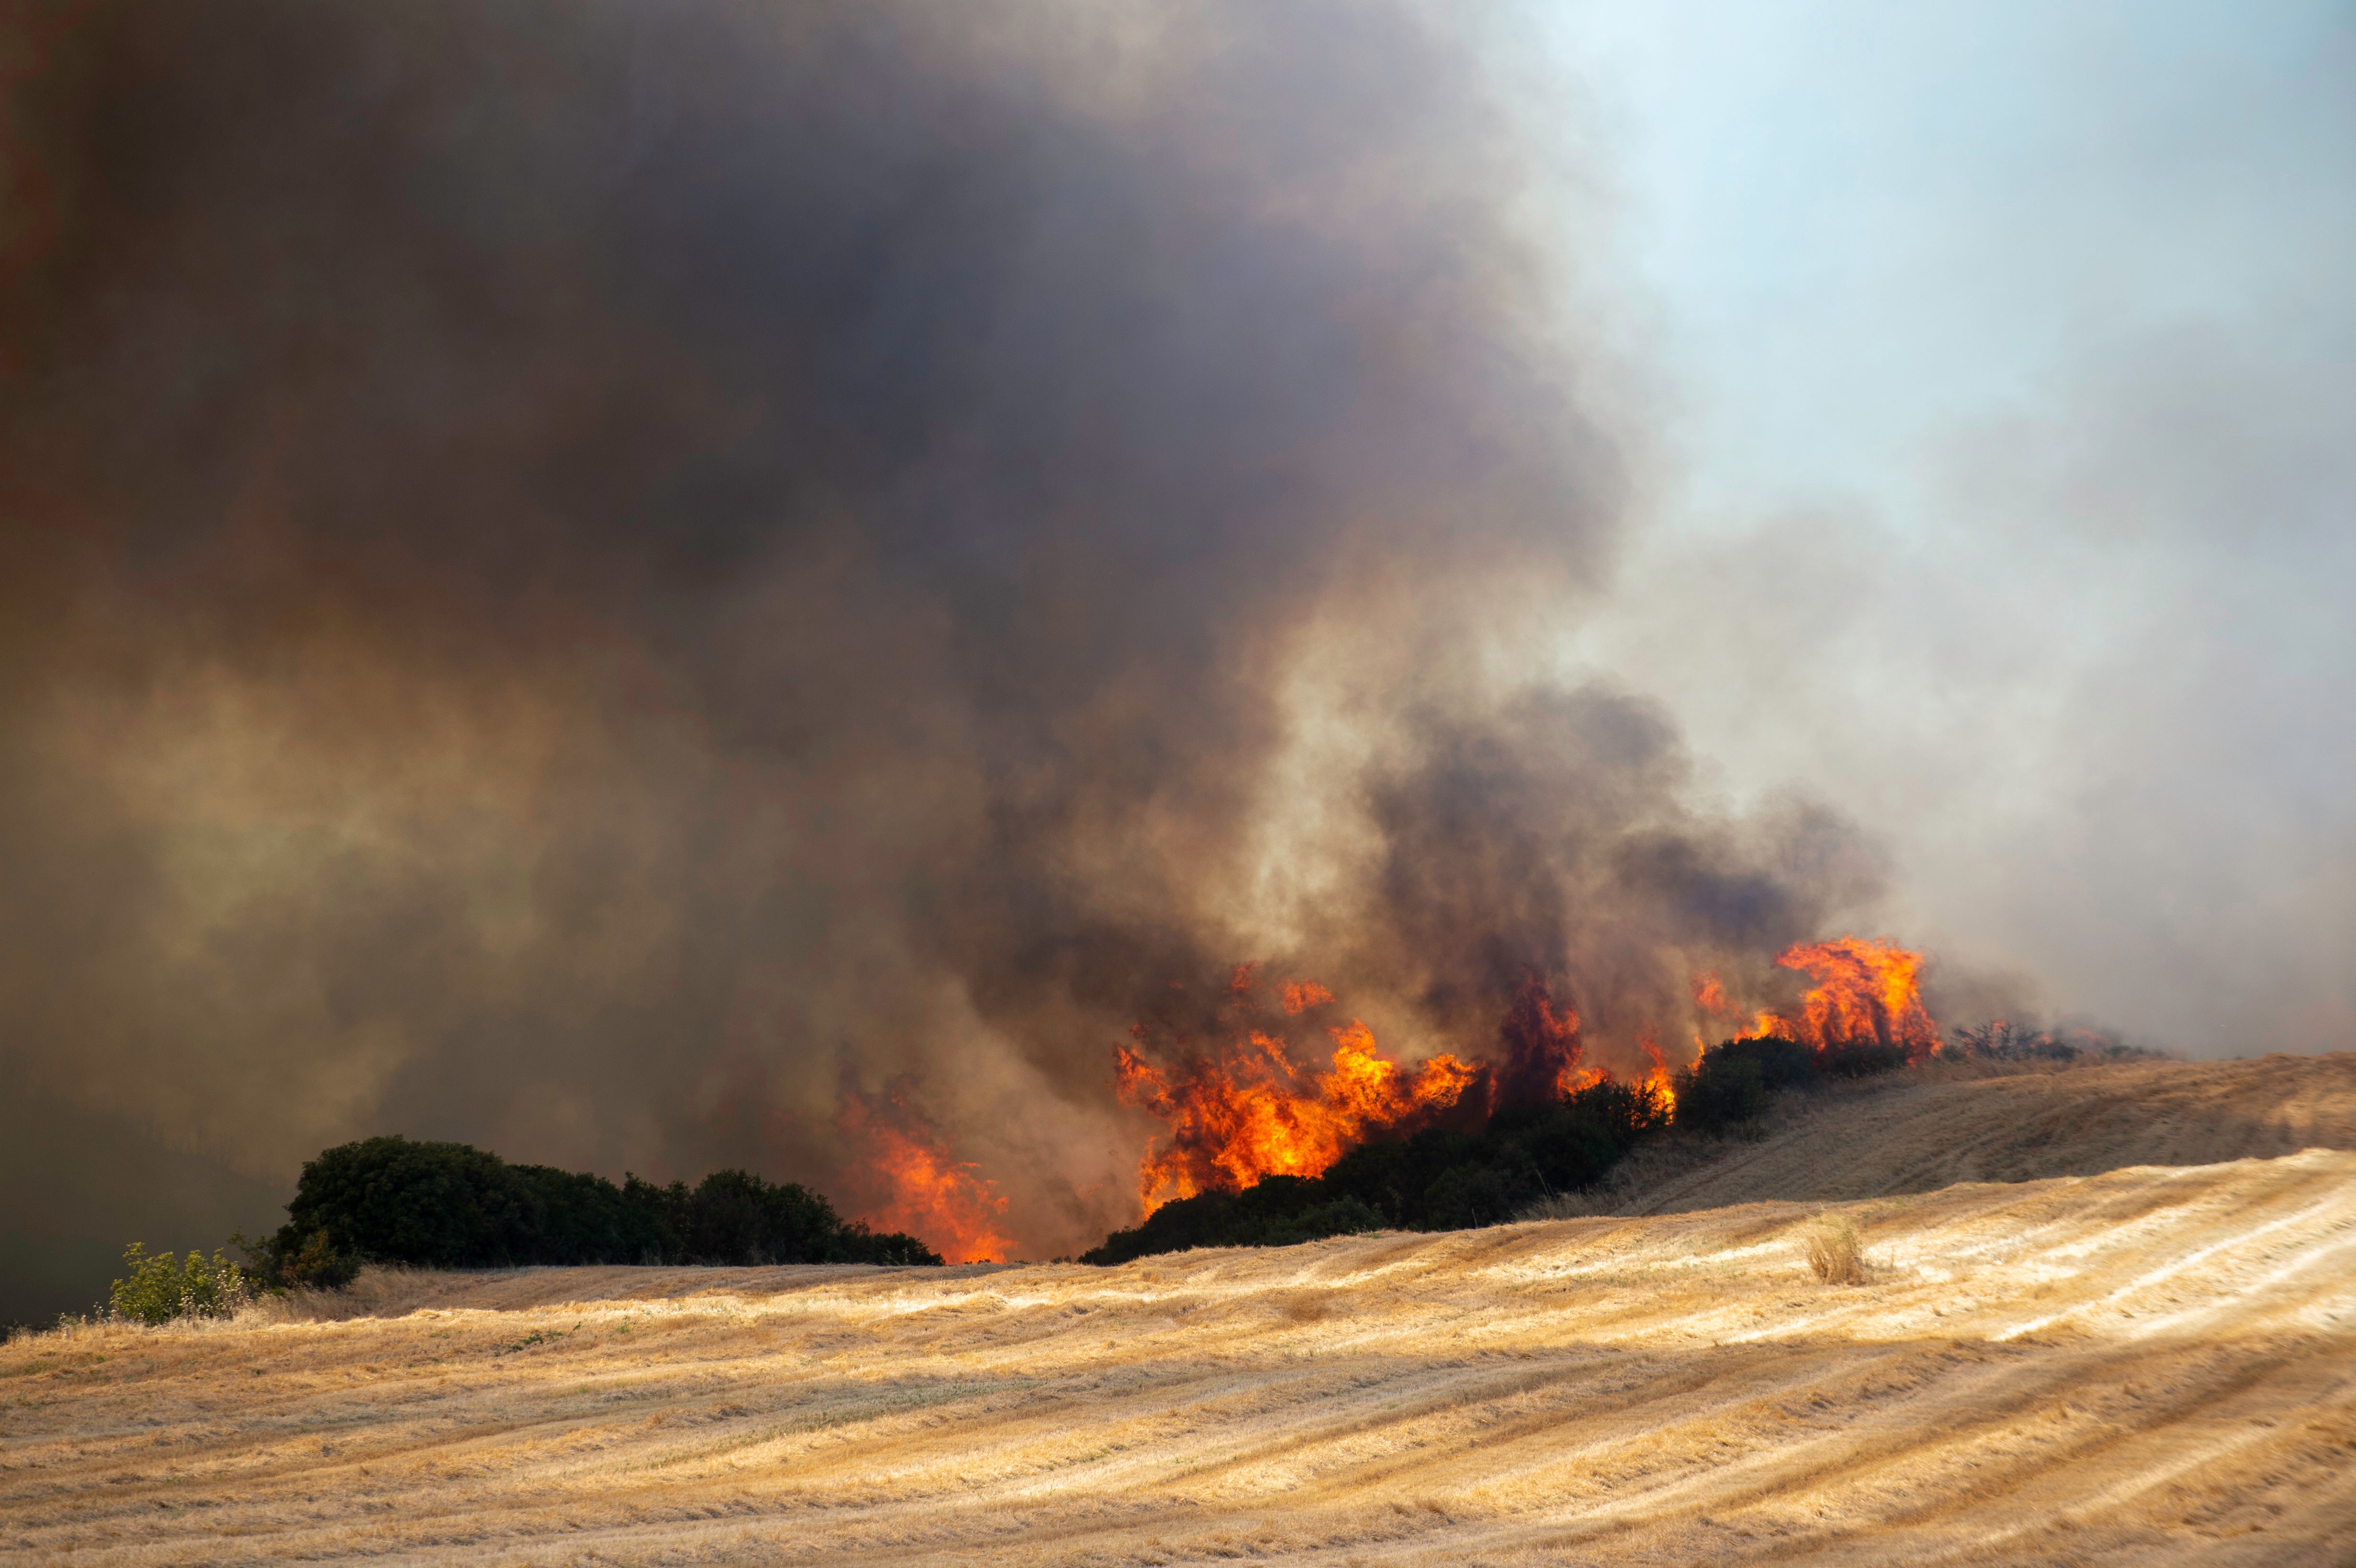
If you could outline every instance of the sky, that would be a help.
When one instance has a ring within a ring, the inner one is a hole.
[[[1594,1061],[1697,1032],[1697,974],[1751,1004],[1786,1002],[1785,944],[1860,931],[1926,949],[1937,1017],[2083,1025],[2191,1057],[2356,1045],[2356,633],[2341,603],[2356,561],[2356,17],[2346,6],[1369,4],[666,8],[629,0],[487,9],[230,1],[166,17],[127,5],[15,14],[0,30],[0,1047],[3,1317],[80,1305],[127,1239],[170,1247],[267,1227],[310,1153],[373,1132],[464,1139],[519,1159],[668,1179],[740,1163],[923,1234],[861,1128],[937,1145],[1038,1256],[1076,1251],[1137,1216],[1136,1167],[1157,1125],[1112,1086],[1121,1044],[1183,1059],[1231,1025],[1236,971],[1331,987],[1333,1013],[1268,1014],[1299,1052],[1360,1018],[1398,1055],[1487,1054],[1530,983],[1578,1010]]]
[[[1572,136],[1608,147],[1619,267],[1665,418],[1649,526],[1633,533],[1622,597],[1569,637],[1578,656],[1663,696],[1738,795],[1804,780],[1881,833],[1897,857],[1902,928],[1951,956],[2018,979],[2033,1005],[2192,1055],[2344,1048],[2356,1037],[2356,621],[2343,608],[2356,540],[2356,13],[2342,5],[1810,5],[1542,6],[1548,70],[1588,86]]]

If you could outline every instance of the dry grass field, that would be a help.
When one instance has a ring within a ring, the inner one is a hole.
[[[1675,1211],[1151,1259],[1123,1268],[536,1270],[485,1276],[369,1274],[350,1299],[183,1330],[89,1328],[0,1347],[0,1557],[11,1563],[203,1564],[365,1557],[384,1563],[2319,1563],[2356,1562],[2356,1057],[2126,1068],[1911,1086],[1845,1099],[1627,1202]],[[1819,1284],[1803,1249],[1826,1213],[1857,1223],[1869,1270],[1862,1285]]]

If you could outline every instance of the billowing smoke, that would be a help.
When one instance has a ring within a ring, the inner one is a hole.
[[[1874,896],[1876,865],[1820,812],[1721,821],[1695,807],[1676,735],[1638,697],[1548,687],[1541,650],[1608,567],[1622,483],[1612,414],[1556,311],[1558,264],[1521,229],[1542,178],[1478,63],[1406,5],[75,5],[8,13],[0,602],[0,1047],[20,1099],[102,1118],[93,1169],[159,1143],[273,1183],[325,1144],[379,1130],[479,1141],[512,1157],[664,1177],[738,1162],[845,1194],[867,1189],[853,1131],[882,1117],[937,1137],[1011,1200],[1003,1223],[1033,1256],[1071,1250],[1132,1219],[1142,1121],[1111,1090],[1110,1048],[1240,959],[1267,958],[1332,987],[1398,1051],[1486,1052],[1528,975],[1576,1002],[1598,1052],[1677,1009],[1697,967],[1754,964]]]

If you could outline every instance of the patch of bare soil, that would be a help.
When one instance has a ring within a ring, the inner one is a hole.
[[[2342,1563],[2356,1534],[2356,1153],[2334,1147],[1903,1191],[1963,1160],[1986,1176],[2036,1159],[2109,1161],[2143,1136],[2170,1150],[2346,1127],[2351,1061],[2338,1059],[2115,1069],[1867,1095],[1824,1109],[1818,1154],[1889,1195],[1734,1206],[1152,1258],[1121,1268],[534,1270],[484,1276],[371,1273],[359,1294],[200,1328],[85,1328],[0,1346],[0,1557],[29,1563],[199,1564],[367,1557],[383,1563],[1167,1563],[1276,1558],[1312,1563]],[[1918,1119],[1912,1156],[1895,1147],[1916,1098],[1996,1086],[1995,1104],[2051,1136],[1997,1135],[2005,1116]],[[1864,1283],[1820,1284],[1804,1253],[1831,1220],[1857,1226]]]

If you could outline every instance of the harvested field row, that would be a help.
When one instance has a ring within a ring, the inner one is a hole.
[[[370,1317],[171,1330],[94,1329],[0,1348],[0,1551],[21,1562],[198,1563],[369,1556],[382,1563],[1014,1562],[1080,1564],[1280,1557],[1309,1563],[2332,1563],[2356,1532],[2356,1155],[2319,1149],[2280,1158],[1950,1189],[1842,1205],[1862,1228],[1875,1275],[1863,1287],[1821,1286],[1800,1259],[1815,1207],[1784,1203],[1158,1258],[1123,1268],[543,1270],[493,1276],[370,1275]]]

